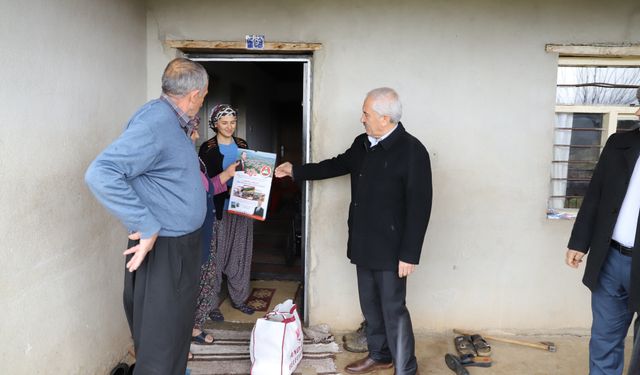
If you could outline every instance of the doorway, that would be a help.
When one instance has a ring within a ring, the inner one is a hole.
[[[299,164],[309,161],[308,149],[310,112],[311,56],[273,55],[262,55],[256,56],[203,54],[186,56],[201,63],[209,73],[210,79],[209,94],[200,115],[204,120],[202,124],[207,124],[210,111],[217,103],[228,103],[238,110],[237,136],[246,140],[250,149],[268,152],[276,154],[276,165],[286,161]],[[308,184],[298,184],[289,179],[274,179],[267,207],[266,221],[254,221],[254,239],[251,278],[255,280],[286,280],[300,282],[299,302],[306,319],[306,250],[307,210]],[[207,126],[200,126],[200,143],[205,142],[216,134]]]

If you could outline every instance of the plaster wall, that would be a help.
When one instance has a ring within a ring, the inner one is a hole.
[[[431,153],[434,187],[434,206],[419,268],[409,279],[408,300],[415,330],[438,331],[454,327],[501,330],[583,332],[590,324],[589,291],[580,284],[582,273],[564,266],[563,257],[572,222],[546,220],[552,150],[557,55],[544,52],[546,43],[637,42],[640,38],[640,6],[636,0],[590,1],[527,1],[471,0],[451,2],[434,0],[390,2],[381,0],[321,1],[218,2],[149,0],[147,25],[148,97],[156,96],[160,86],[152,80],[177,52],[162,45],[164,39],[243,40],[246,34],[264,34],[268,41],[322,42],[323,48],[314,54],[311,146],[312,160],[319,161],[345,150],[363,129],[359,119],[363,97],[369,89],[386,85],[398,89],[404,104],[404,126],[424,143]],[[345,258],[347,208],[350,200],[347,177],[313,183],[311,200],[309,309],[311,324],[329,323],[336,329],[354,328],[360,320],[354,267]]]
[[[106,1],[52,1],[42,0],[4,1],[0,2],[0,103],[0,250],[3,270],[0,274],[0,335],[2,342],[0,353],[0,374],[106,374],[125,355],[130,339],[127,325],[122,309],[123,251],[126,246],[126,231],[93,198],[84,183],[83,176],[90,161],[121,132],[128,118],[145,99],[146,66],[144,2],[123,0]]]

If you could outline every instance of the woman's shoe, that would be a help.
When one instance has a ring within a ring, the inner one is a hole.
[[[245,314],[250,315],[252,315],[255,311],[254,309],[243,303],[244,304],[236,305],[232,304],[232,307],[239,310]]]
[[[223,315],[219,309],[213,309],[209,314],[209,318],[213,321],[224,321],[225,319]]]
[[[202,331],[199,335],[193,336],[192,335],[191,341],[196,344],[203,345],[212,345],[214,342],[213,336],[211,336],[204,331]],[[211,341],[207,341],[207,336],[209,336],[213,339]]]

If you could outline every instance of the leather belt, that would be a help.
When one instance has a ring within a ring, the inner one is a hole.
[[[628,256],[632,256],[633,252],[633,248],[626,247],[618,242],[612,239],[610,243],[610,246],[615,249],[619,251],[622,255]]]

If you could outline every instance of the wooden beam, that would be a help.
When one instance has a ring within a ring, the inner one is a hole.
[[[601,57],[583,56],[585,57],[571,56],[560,56],[558,60],[558,65],[561,66],[620,66],[627,67],[640,66],[640,56],[629,56]]]
[[[595,105],[555,105],[555,112],[566,113],[596,113],[615,112],[619,114],[625,115],[634,114],[638,109],[638,107],[625,106]]]
[[[235,52],[250,53],[254,54],[259,53],[311,53],[318,50],[322,47],[321,43],[285,42],[264,42],[264,49],[247,49],[244,41],[218,41],[196,40],[166,40],[164,44],[168,47],[178,49],[184,52]]]
[[[615,57],[640,56],[640,43],[626,43],[622,44],[547,44],[545,47],[546,52],[558,53],[562,56],[600,56]]]

